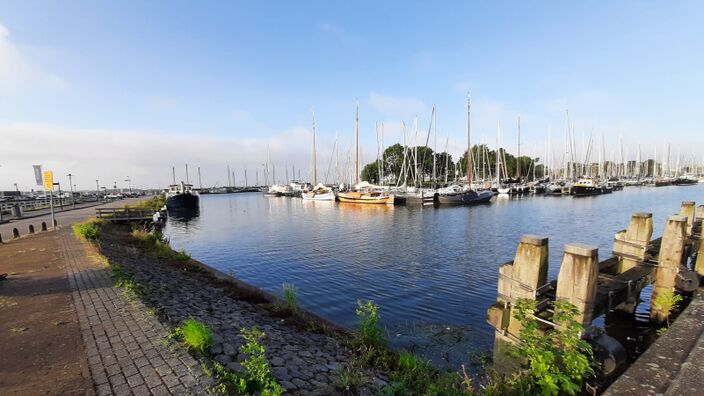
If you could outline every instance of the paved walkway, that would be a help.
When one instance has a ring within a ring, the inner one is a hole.
[[[203,394],[212,383],[199,366],[198,362],[180,347],[169,347],[166,342],[168,331],[159,321],[157,317],[149,314],[147,308],[137,299],[114,287],[107,268],[100,264],[97,258],[89,255],[85,246],[67,230],[61,230],[60,235],[63,255],[66,262],[82,335],[97,395],[134,395]]]
[[[704,294],[699,294],[693,298],[689,305],[678,317],[668,330],[619,377],[602,395],[607,396],[616,396],[629,394],[646,395],[652,395],[683,396],[701,394],[704,390]]]
[[[57,218],[63,229],[41,233],[36,226],[36,235],[0,244],[0,272],[11,275],[0,284],[0,352],[0,394],[17,394],[22,395],[43,394],[130,395],[205,394],[213,382],[204,373],[198,362],[180,346],[167,341],[168,330],[138,299],[114,287],[109,270],[100,260],[90,244],[75,237],[69,225],[94,214],[94,207],[61,213]],[[36,224],[48,219],[36,218],[0,225],[2,234],[21,223]],[[50,315],[59,311],[64,315],[57,320]],[[37,342],[37,335],[46,335],[46,342]],[[111,205],[123,206],[131,200],[125,200]]]
[[[94,216],[96,208],[120,208],[126,205],[135,203],[145,199],[146,198],[134,198],[115,201],[96,206],[71,210],[66,210],[55,214],[56,221],[59,226],[66,225],[81,221],[88,217]],[[0,240],[6,242],[10,241],[13,237],[13,229],[17,229],[22,237],[28,234],[30,224],[34,227],[35,232],[40,232],[42,221],[46,224],[49,229],[51,228],[51,220],[49,214],[40,216],[15,220],[8,223],[0,224]]]

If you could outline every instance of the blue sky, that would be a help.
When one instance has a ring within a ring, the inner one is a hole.
[[[606,136],[607,156],[611,156],[621,136],[632,157],[639,142],[645,155],[670,144],[684,159],[704,155],[700,116],[704,103],[704,5],[698,2],[467,2],[445,2],[435,5],[425,2],[214,2],[0,1],[0,189],[12,188],[12,183],[31,186],[31,164],[41,163],[62,173],[74,172],[88,189],[96,178],[119,180],[127,172],[140,184],[167,184],[172,164],[202,165],[208,185],[224,181],[227,162],[240,173],[263,162],[267,144],[276,165],[308,169],[311,109],[316,111],[323,163],[328,163],[336,130],[346,151],[353,136],[355,100],[359,100],[364,158],[371,159],[376,151],[375,122],[385,122],[386,145],[401,140],[400,123],[419,115],[421,129],[426,130],[432,104],[438,105],[438,147],[450,136],[450,151],[457,153],[465,146],[465,93],[470,90],[473,100],[473,133],[495,146],[496,122],[501,122],[504,145],[515,152],[517,115],[521,114],[524,149],[543,156],[548,124],[553,128],[553,147],[562,147],[565,108],[569,108],[579,142],[591,133]]]

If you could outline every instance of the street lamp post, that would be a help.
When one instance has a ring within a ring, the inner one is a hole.
[[[72,174],[70,172],[67,176],[69,177],[69,182],[71,194],[71,198],[72,208],[75,209],[75,200],[73,192]]]

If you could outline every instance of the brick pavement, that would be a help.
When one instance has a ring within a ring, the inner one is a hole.
[[[159,322],[157,317],[149,314],[147,308],[135,298],[128,298],[123,291],[115,288],[108,269],[93,255],[89,254],[84,242],[77,239],[68,228],[60,231],[61,244],[73,293],[73,300],[78,314],[83,341],[85,345],[92,377],[97,395],[132,395],[203,394],[212,384],[212,380],[204,374],[197,361],[179,346],[167,343],[168,330]]]

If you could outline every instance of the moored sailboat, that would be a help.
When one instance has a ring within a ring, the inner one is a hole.
[[[472,184],[473,170],[471,144],[471,103],[468,95],[467,102],[467,118],[468,138],[467,161],[467,185],[463,188],[457,185],[452,186],[438,191],[438,201],[440,205],[447,205],[451,204],[462,205],[469,205],[473,204],[486,203],[490,201],[494,194],[489,191],[478,191],[473,188]]]
[[[356,134],[355,172],[355,187],[360,191],[339,192],[337,197],[339,201],[345,203],[368,204],[384,204],[393,205],[395,202],[395,198],[394,194],[381,191],[366,191],[360,188],[359,181],[359,111],[357,105],[356,114],[356,124],[355,128]]]

